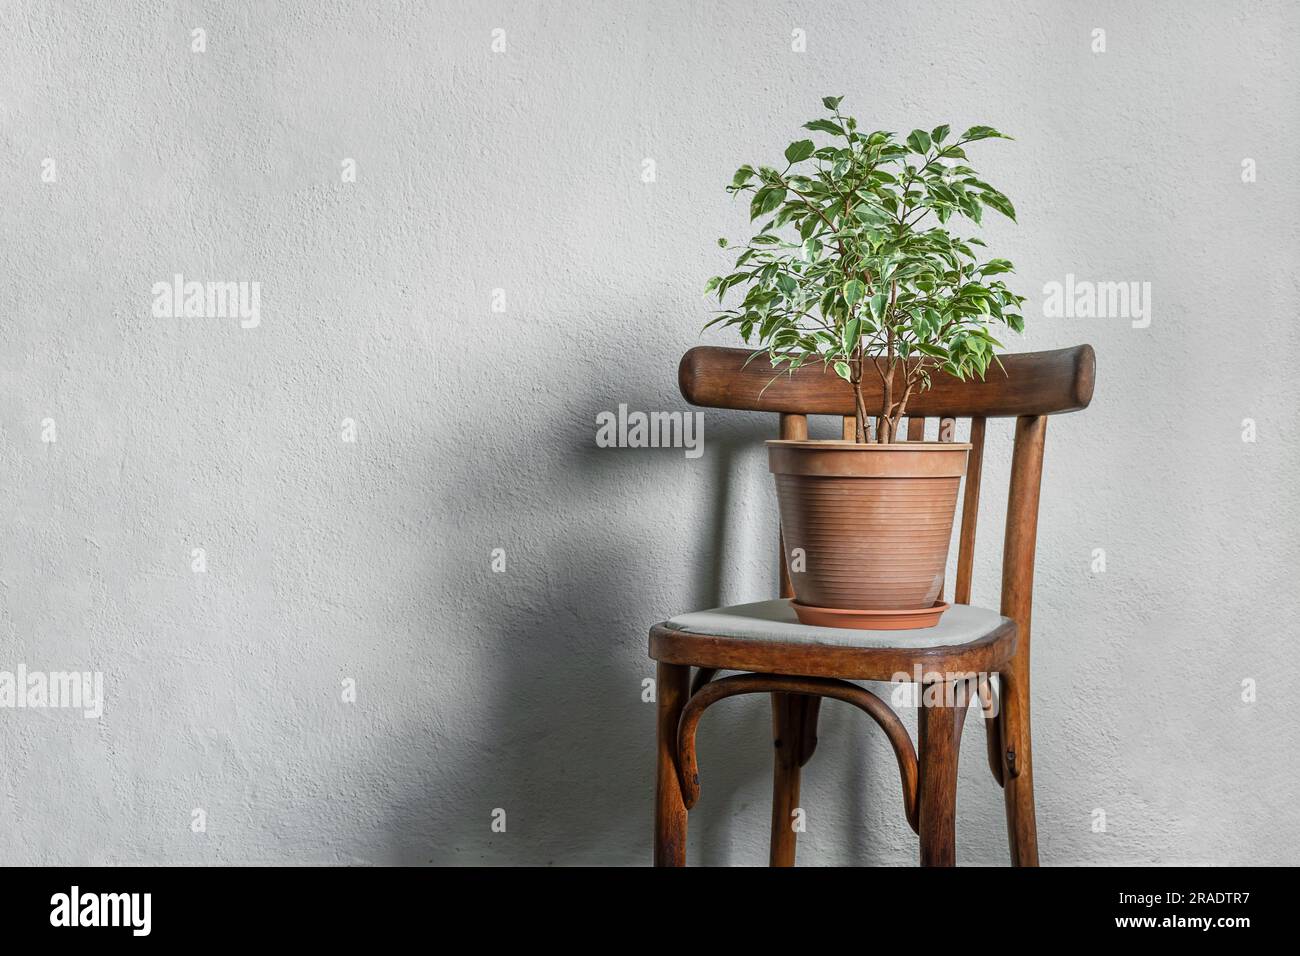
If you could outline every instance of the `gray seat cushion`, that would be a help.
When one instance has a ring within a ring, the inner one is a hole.
[[[953,605],[942,616],[938,624],[930,628],[899,630],[864,630],[811,626],[800,623],[789,600],[777,599],[678,615],[665,623],[667,627],[694,634],[779,643],[801,643],[847,647],[932,647],[960,645],[977,640],[991,633],[1007,620],[995,611],[967,605]]]

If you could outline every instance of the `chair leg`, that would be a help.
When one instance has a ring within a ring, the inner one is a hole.
[[[1027,680],[1018,680],[1013,673],[1002,673],[1001,678],[1001,707],[999,718],[1002,722],[1004,794],[1011,862],[1015,866],[1039,866],[1038,855],[1031,743],[1030,706]]]
[[[655,866],[685,866],[687,813],[683,800],[678,772],[677,737],[680,715],[690,695],[690,666],[658,663],[656,671],[657,717],[657,762],[653,861]]]
[[[920,861],[922,866],[955,866],[955,827],[958,751],[959,747],[958,714],[951,694],[952,684],[939,684],[922,687],[922,703],[918,710],[918,825],[920,841]]]
[[[770,865],[774,867],[793,867],[795,862],[797,835],[793,828],[793,812],[799,805],[801,771],[810,738],[815,744],[815,726],[809,728],[809,720],[815,721],[818,698],[810,695],[777,692],[772,694],[774,762],[770,852]]]

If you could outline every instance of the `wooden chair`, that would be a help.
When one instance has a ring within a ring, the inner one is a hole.
[[[971,417],[971,445],[961,513],[954,606],[935,629],[891,632],[806,628],[779,602],[725,608],[660,623],[650,630],[650,655],[657,663],[657,771],[654,842],[655,865],[685,865],[687,812],[700,795],[694,736],[704,709],[727,696],[762,692],[771,694],[775,751],[770,865],[794,865],[796,838],[790,819],[799,802],[800,769],[814,753],[820,698],[843,700],[863,710],[885,731],[899,763],[906,819],[919,836],[921,865],[954,865],[957,752],[968,702],[978,696],[984,713],[990,770],[1004,792],[1011,860],[1016,865],[1038,865],[1031,747],[1029,654],[1036,528],[1047,416],[1087,408],[1093,392],[1096,359],[1090,345],[1067,349],[1002,356],[1005,375],[994,366],[985,380],[964,382],[936,373],[932,389],[912,399],[906,440],[923,440],[926,416],[940,418],[939,440],[953,440],[955,418]],[[681,393],[694,406],[779,412],[781,438],[806,439],[808,414],[844,415],[844,437],[854,436],[852,393],[841,380],[814,367],[776,378],[765,360],[746,364],[747,350],[698,347],[685,354],[678,369]],[[969,606],[986,421],[1000,416],[1016,419],[1003,553],[1000,613]],[[889,681],[901,674],[922,676],[916,748],[899,718],[885,702],[853,680]],[[792,595],[783,543],[780,576],[782,598]],[[866,396],[867,407],[879,407],[878,394]],[[719,678],[721,670],[743,673]]]

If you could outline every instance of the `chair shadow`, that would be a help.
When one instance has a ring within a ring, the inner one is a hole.
[[[511,471],[512,493],[504,506],[498,485],[483,479],[500,467],[492,437],[440,463],[443,499],[455,501],[460,520],[441,531],[444,555],[473,556],[443,562],[438,583],[446,614],[428,657],[449,656],[478,692],[467,712],[436,715],[432,764],[418,769],[391,802],[389,858],[401,863],[531,865],[637,865],[651,862],[656,707],[642,685],[655,671],[646,649],[649,626],[677,613],[776,594],[776,556],[769,546],[763,593],[737,595],[734,516],[746,507],[735,495],[741,457],[772,435],[772,416],[710,412],[704,457],[684,463],[682,449],[598,448],[594,442],[595,412],[616,407],[608,395],[591,392],[535,433],[551,454],[530,456],[528,447],[516,447],[511,459],[542,462],[538,472]],[[771,766],[770,706],[765,694],[730,699],[706,717],[700,738],[703,797],[691,814],[689,860],[706,865],[765,862],[750,845],[766,845]],[[670,553],[651,551],[635,532],[638,491],[650,484],[691,484],[683,467],[704,469],[704,491],[677,499],[693,516]],[[618,400],[641,409],[685,409],[680,397],[619,392]],[[506,571],[488,572],[486,526],[505,547]],[[666,589],[654,587],[667,559],[679,569]],[[866,748],[854,747],[855,775],[866,770]],[[854,787],[857,819],[865,812],[865,788]],[[499,811],[504,811],[504,833],[491,826]],[[748,798],[762,793],[761,808]]]

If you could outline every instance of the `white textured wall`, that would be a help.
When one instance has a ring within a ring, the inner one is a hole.
[[[722,190],[738,163],[775,158],[828,94],[882,128],[990,123],[1018,137],[971,151],[976,165],[1017,201],[1021,225],[992,223],[989,242],[1017,262],[1031,330],[1016,349],[1094,343],[1099,372],[1094,407],[1049,427],[1035,607],[1035,758],[1044,863],[1288,863],[1299,840],[1293,667],[1297,643],[1297,183],[1300,11],[1282,2],[1048,3],[51,3],[0,3],[0,516],[0,668],[102,670],[108,699],[99,721],[61,710],[0,710],[0,863],[282,862],[645,863],[649,854],[654,706],[640,700],[648,625],[679,611],[773,593],[774,496],[758,442],[776,427],[770,416],[707,412],[707,454],[594,448],[594,415],[615,408],[680,410],[674,370],[706,314],[701,283],[727,261],[713,239],[740,236],[745,216]],[[888,747],[858,712],[826,705],[819,752],[805,773],[803,863],[910,863],[916,857]],[[693,862],[764,863],[770,764],[766,699],[720,704],[702,726],[703,799],[690,820]],[[959,861],[1003,863],[1002,809],[975,719],[967,724],[959,799]],[[261,282],[261,324],[153,317],[151,285],[174,275]],[[1065,277],[1152,282],[1154,320],[1042,318],[1042,285]],[[993,603],[1009,435],[993,428],[976,599]],[[207,53],[191,52],[192,28],[207,30]],[[193,809],[207,811],[207,833],[190,832]],[[357,703],[339,700],[344,678],[357,681]],[[209,571],[191,572],[191,549],[202,547]],[[1257,161],[1258,181],[1242,183],[1242,159]],[[358,441],[340,441],[342,419],[355,419]],[[1107,572],[1091,572],[1093,548],[1106,549]],[[488,568],[495,547],[507,552],[506,573]],[[489,830],[496,807],[507,810],[507,832]]]

